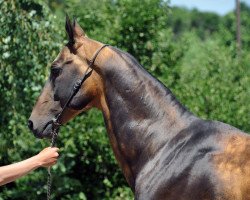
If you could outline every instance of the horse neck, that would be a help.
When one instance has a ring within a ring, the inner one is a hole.
[[[114,55],[107,61],[101,70],[102,77],[104,81],[104,95],[102,99],[102,108],[112,147],[116,157],[123,170],[126,178],[132,188],[134,187],[134,183],[137,175],[145,164],[173,137],[190,123],[192,116],[175,98],[169,89],[167,88],[143,69],[132,56],[115,49],[114,50]]]

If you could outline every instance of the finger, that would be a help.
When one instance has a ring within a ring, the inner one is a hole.
[[[59,151],[59,148],[55,147],[54,146],[55,151]]]
[[[54,153],[54,157],[57,157],[55,158],[59,157],[59,153],[55,152],[57,153]]]
[[[48,147],[44,148],[44,149],[40,151],[40,153],[45,151],[49,148]]]
[[[55,152],[51,154],[50,153],[50,158],[56,158],[56,160],[59,156],[59,153]]]
[[[56,160],[50,163],[48,164],[51,166],[56,164],[58,162]]]
[[[54,152],[58,152],[59,150],[60,149],[56,147],[52,147],[51,150]]]
[[[52,159],[47,160],[46,164],[49,164],[54,162],[58,159],[54,158],[50,158]]]
[[[51,148],[52,147],[47,147],[40,152],[49,152]]]
[[[49,165],[52,166],[56,164],[58,162],[54,162]]]

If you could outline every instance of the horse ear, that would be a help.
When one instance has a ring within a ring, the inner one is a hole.
[[[72,25],[69,17],[68,14],[66,14],[66,18],[65,27],[68,37],[69,43],[73,45],[75,43],[74,36],[73,26]]]
[[[73,25],[74,29],[73,27],[74,33],[74,37],[80,37],[85,36],[85,32],[83,30],[77,22],[75,18],[74,19]]]

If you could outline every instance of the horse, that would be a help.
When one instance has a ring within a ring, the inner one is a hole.
[[[59,121],[64,124],[79,114],[94,107],[102,111],[109,139],[116,159],[123,173],[137,200],[250,200],[250,137],[242,131],[232,126],[218,121],[206,120],[199,118],[189,111],[178,101],[170,90],[162,83],[145,70],[133,56],[112,46],[107,46],[103,49],[103,44],[88,37],[76,20],[72,22],[66,17],[66,31],[68,35],[68,42],[61,50],[59,54],[52,63],[49,77],[34,107],[28,122],[28,126],[37,138],[51,138],[52,126],[49,122],[61,112],[63,106],[66,107]],[[69,103],[65,106],[68,98],[71,94],[74,84],[87,70],[92,58],[96,53],[96,57],[92,66],[92,70],[84,81],[79,90]]]

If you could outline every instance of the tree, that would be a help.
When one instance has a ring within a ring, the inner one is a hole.
[[[237,40],[237,44],[238,56],[240,56],[241,48],[241,33],[240,29],[241,25],[240,18],[240,0],[236,0],[236,11],[237,27],[236,36]]]

